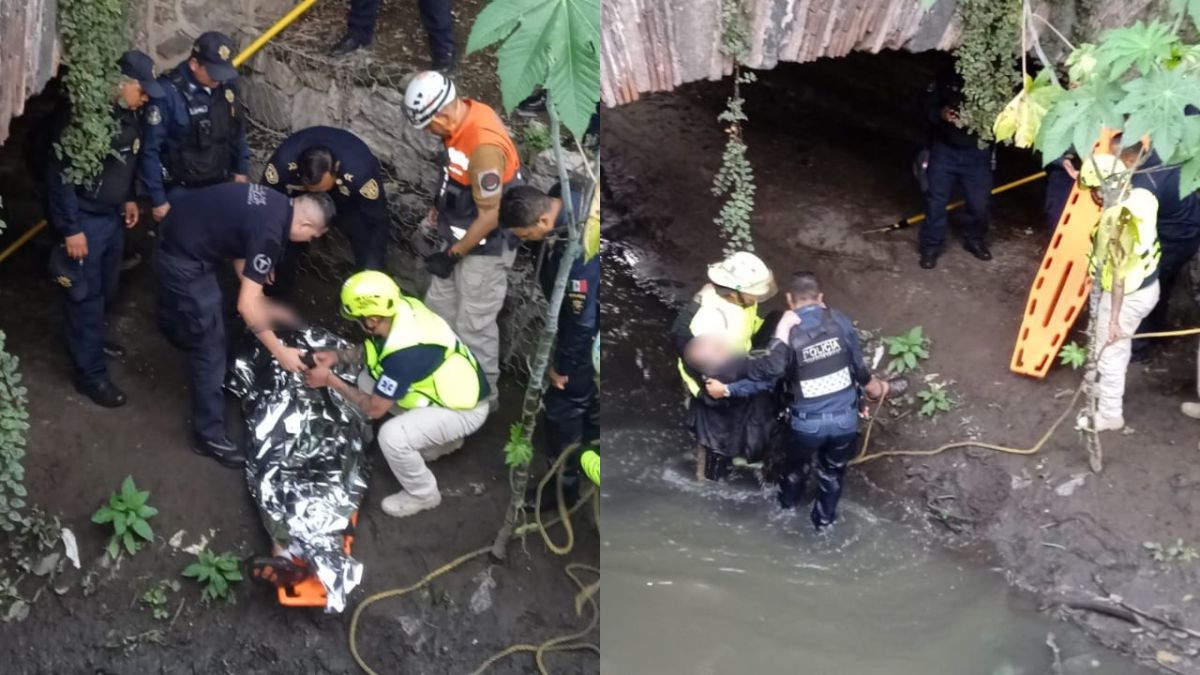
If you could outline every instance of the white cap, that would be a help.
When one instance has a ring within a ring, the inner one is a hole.
[[[741,293],[755,297],[759,302],[768,299],[777,292],[775,280],[770,270],[760,258],[752,253],[739,251],[720,262],[710,265],[708,269],[708,277],[716,285],[733,289]]]
[[[404,99],[404,112],[409,122],[419,129],[425,128],[436,114],[456,99],[457,93],[454,85],[451,80],[438,71],[423,71],[414,76],[406,88]]]

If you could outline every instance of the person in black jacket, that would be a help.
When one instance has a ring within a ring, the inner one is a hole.
[[[105,357],[122,355],[120,346],[104,339],[104,319],[116,296],[123,246],[123,227],[130,228],[138,222],[139,214],[134,195],[137,156],[141,145],[141,127],[137,111],[152,97],[162,95],[162,89],[156,82],[151,57],[139,51],[128,51],[116,62],[122,74],[111,110],[117,128],[98,176],[83,184],[68,181],[64,175],[66,162],[56,150],[50,153],[46,177],[49,196],[49,220],[62,239],[62,245],[55,250],[52,269],[56,279],[67,291],[65,319],[66,340],[72,363],[75,388],[101,407],[118,407],[126,403],[126,396],[109,378]],[[71,113],[66,112],[56,135],[60,141],[70,123]]]
[[[559,315],[557,341],[548,373],[550,382],[544,398],[544,416],[547,441],[547,463],[552,466],[563,452],[574,452],[564,471],[564,498],[574,502],[579,492],[579,458],[584,448],[597,450],[600,436],[599,417],[599,390],[591,352],[599,331],[599,295],[600,271],[598,218],[583,223],[588,210],[579,191],[571,187],[571,201],[577,219],[584,228],[583,246],[578,257],[570,261],[564,260],[568,242],[562,235],[551,243],[542,267],[541,282],[546,298],[552,297],[554,283],[563,264],[570,264],[570,269]],[[552,234],[565,235],[568,227],[567,213],[563,207],[562,185],[558,184],[547,194],[531,186],[516,186],[507,193],[501,204],[499,224],[523,241],[542,241]]]

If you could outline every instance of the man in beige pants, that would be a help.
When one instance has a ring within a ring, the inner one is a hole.
[[[402,517],[435,507],[442,501],[436,479],[425,463],[462,447],[465,437],[478,430],[488,417],[488,384],[474,356],[444,321],[417,299],[404,296],[390,276],[378,271],[363,271],[347,279],[341,291],[341,310],[344,317],[357,321],[369,336],[360,357],[357,349],[344,352],[325,351],[314,354],[315,367],[305,374],[310,387],[329,387],[359,408],[373,420],[392,414],[379,430],[379,446],[403,490],[382,499],[382,510],[390,516]],[[365,364],[356,387],[330,372],[338,362],[348,363],[361,359]]]

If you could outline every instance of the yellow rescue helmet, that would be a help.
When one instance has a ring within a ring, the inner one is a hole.
[[[370,316],[391,317],[397,313],[401,297],[400,287],[389,275],[378,271],[363,271],[355,274],[346,280],[341,290],[341,312],[344,318],[355,320]]]

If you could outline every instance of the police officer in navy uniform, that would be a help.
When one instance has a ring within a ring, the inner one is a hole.
[[[97,404],[106,407],[119,407],[127,401],[124,393],[111,382],[104,357],[124,354],[121,347],[104,339],[104,319],[116,296],[123,246],[123,227],[134,227],[139,216],[134,194],[137,156],[141,145],[141,127],[137,112],[151,97],[162,96],[150,57],[139,51],[128,51],[116,62],[122,75],[111,107],[117,130],[110,143],[110,152],[103,157],[100,173],[86,184],[70,183],[64,177],[65,162],[51,150],[46,175],[49,194],[49,220],[64,241],[55,251],[52,266],[56,278],[68,288],[65,318],[66,340],[73,367],[75,388]],[[57,122],[59,138],[69,124],[69,111]]]
[[[927,174],[928,188],[925,194],[926,218],[921,224],[919,236],[920,266],[925,269],[934,269],[944,245],[948,216],[946,210],[955,186],[960,184],[964,194],[967,221],[963,247],[979,260],[991,260],[992,256],[986,244],[988,224],[988,207],[992,185],[992,149],[965,127],[959,115],[959,109],[962,104],[962,78],[951,71],[942,75],[930,89],[926,102],[927,121],[930,125],[930,141]]]
[[[223,33],[212,31],[203,34],[195,41],[189,58],[158,79],[166,94],[153,99],[146,113],[147,132],[140,165],[140,178],[150,199],[155,220],[161,222],[172,206],[171,202],[188,190],[229,181],[247,182],[249,151],[245,137],[245,112],[236,86],[237,72],[231,62],[234,54],[232,41]]]
[[[568,222],[560,182],[548,194],[530,186],[515,186],[505,196],[500,208],[499,225],[524,242],[544,241],[553,234],[558,236],[550,242],[540,279],[544,297],[551,298],[561,265],[569,264],[568,280],[559,314],[557,339],[548,376],[550,381],[544,397],[544,409],[548,464],[552,466],[563,452],[573,449],[577,457],[568,460],[564,472],[564,496],[568,503],[575,502],[579,492],[580,455],[585,448],[595,449],[600,440],[599,391],[592,353],[599,331],[599,287],[600,283],[599,220],[587,220],[588,206],[579,190],[572,186],[571,201],[584,238],[579,257],[566,261]]]
[[[417,0],[421,21],[427,33],[432,61],[432,69],[448,74],[454,69],[457,53],[453,31],[454,26],[451,0]],[[381,0],[350,0],[346,34],[335,44],[330,53],[334,56],[343,56],[371,44],[376,30]]]
[[[241,450],[226,436],[222,387],[227,367],[227,353],[222,295],[217,280],[217,267],[231,262],[240,282],[236,306],[246,325],[287,372],[298,372],[305,369],[300,350],[284,346],[271,328],[287,315],[263,295],[286,242],[306,242],[324,234],[335,212],[331,198],[322,193],[307,193],[292,200],[259,184],[227,183],[194,190],[180,198],[160,227],[159,246],[154,263],[158,291],[157,316],[159,328],[173,345],[187,352],[190,364],[193,401],[193,422],[197,452],[215,457],[220,464],[233,468],[245,463]]]
[[[337,208],[337,225],[349,237],[357,269],[383,270],[389,238],[389,215],[379,162],[364,141],[349,131],[325,126],[318,126],[300,130],[287,137],[276,149],[266,164],[261,182],[281,193],[293,196],[307,192],[324,192],[331,196]],[[277,268],[275,287],[280,290],[291,289],[299,246],[288,246],[284,259]]]
[[[755,390],[757,383],[786,379],[792,399],[790,406],[790,436],[785,464],[779,480],[779,502],[785,508],[794,508],[800,500],[810,468],[815,464],[819,487],[811,512],[811,521],[819,532],[835,522],[846,467],[857,451],[860,393],[865,393],[868,400],[878,401],[887,393],[888,383],[873,376],[865,362],[856,331],[847,317],[827,307],[815,275],[800,271],[793,276],[786,294],[790,311],[784,314],[766,351],[745,359],[738,375],[742,380],[727,384],[711,379],[705,384],[709,395],[715,398],[747,396]]]

